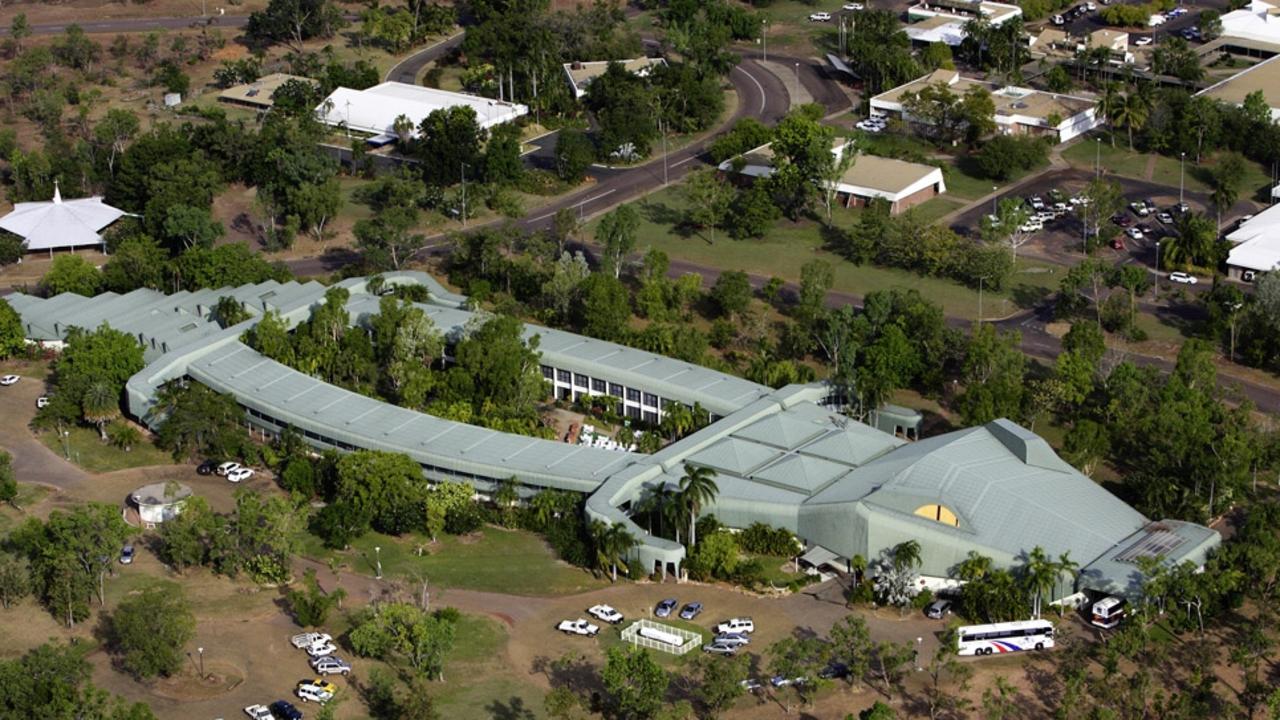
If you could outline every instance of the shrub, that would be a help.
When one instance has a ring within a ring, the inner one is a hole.
[[[788,530],[780,528],[774,528],[762,522],[755,522],[737,536],[738,543],[744,552],[763,555],[788,556],[794,554],[797,549],[797,542],[795,536]]]
[[[484,523],[486,518],[483,510],[476,502],[462,504],[449,510],[446,515],[445,526],[445,531],[451,534],[458,535],[468,534],[477,531]]]
[[[306,498],[313,497],[316,493],[315,470],[310,460],[304,458],[296,457],[288,461],[280,478],[280,483],[283,489]]]
[[[976,158],[979,171],[986,177],[996,180],[1006,180],[1017,171],[1030,169],[1046,161],[1048,150],[1046,142],[1041,138],[997,135],[986,142]]]
[[[131,451],[132,447],[141,441],[141,432],[135,427],[125,421],[115,421],[106,427],[106,434],[111,445],[127,452]]]

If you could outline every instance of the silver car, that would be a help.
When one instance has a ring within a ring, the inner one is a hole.
[[[703,646],[702,650],[708,653],[728,656],[736,653],[738,646],[733,644],[717,641]]]

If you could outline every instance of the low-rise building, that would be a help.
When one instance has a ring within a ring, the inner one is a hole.
[[[1229,47],[1233,41],[1239,41],[1249,50],[1280,52],[1280,4],[1259,0],[1252,0],[1246,7],[1224,14],[1221,18],[1221,37]]]
[[[1280,55],[1257,64],[1225,80],[1219,82],[1203,90],[1198,94],[1233,105],[1242,105],[1250,93],[1260,92],[1271,110],[1272,121],[1280,119]]]
[[[1280,266],[1280,206],[1272,206],[1239,225],[1235,230],[1227,234],[1226,239],[1234,245],[1229,252],[1227,262],[1228,277],[1235,280],[1252,281],[1258,274],[1275,270]]]
[[[876,199],[882,199],[890,203],[891,213],[896,214],[946,192],[945,182],[941,169],[934,166],[863,154],[857,157],[836,185],[838,203],[844,207],[861,207]],[[735,172],[743,177],[754,178],[768,177],[774,171],[772,146],[767,144],[719,164],[722,172]],[[832,153],[838,155],[846,145],[846,141],[837,139],[833,144]]]
[[[528,106],[465,93],[452,92],[397,82],[385,82],[364,90],[356,90],[341,87],[334,90],[315,110],[317,118],[325,124],[375,136],[395,136],[394,126],[398,117],[405,116],[411,122],[415,133],[423,120],[434,111],[461,106],[470,107],[475,113],[479,125],[483,130],[528,114]]]
[[[1000,86],[993,83],[962,77],[957,71],[941,69],[913,81],[885,92],[872,98],[870,104],[873,114],[896,116],[907,122],[919,122],[906,111],[905,102],[908,96],[930,86],[940,84],[947,86],[958,97],[973,87],[983,87],[991,93],[995,108],[995,122],[1000,133],[1019,135],[1024,134],[1052,137],[1055,143],[1065,142],[1103,124],[1106,120],[1097,113],[1097,100],[1089,98],[1048,92],[1014,86]]]
[[[924,44],[941,42],[953,47],[961,44],[967,35],[965,27],[968,22],[982,16],[993,28],[1023,15],[1022,10],[1018,5],[976,0],[925,0],[907,9],[908,24],[903,29],[913,42]]]
[[[289,81],[297,81],[307,83],[315,87],[319,85],[318,81],[310,78],[282,73],[273,73],[264,76],[252,82],[234,86],[221,91],[218,95],[218,101],[226,103],[261,110],[269,109],[274,106],[273,96],[278,89]]]
[[[1079,43],[1076,47],[1077,53],[1098,48],[1104,48],[1110,51],[1112,64],[1130,64],[1134,62],[1134,55],[1128,50],[1129,40],[1129,33],[1122,31],[1110,29],[1100,29],[1091,33],[1085,38],[1085,42]]]
[[[563,67],[567,81],[575,98],[580,99],[585,96],[587,88],[592,81],[606,72],[611,62],[617,62],[626,70],[640,77],[646,77],[656,66],[667,64],[663,58],[653,58],[644,57],[618,61],[601,61],[565,63]]]

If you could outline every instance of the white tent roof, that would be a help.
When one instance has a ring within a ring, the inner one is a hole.
[[[1240,225],[1238,229],[1225,236],[1234,246],[1230,251],[1227,262],[1229,266],[1264,272],[1270,271],[1280,266],[1280,204],[1267,209]]]
[[[41,250],[103,243],[100,231],[126,213],[104,203],[99,196],[63,201],[55,184],[55,192],[52,201],[16,203],[14,210],[0,220],[0,228],[23,237],[26,250]]]
[[[331,126],[347,125],[350,129],[377,135],[394,134],[394,121],[401,115],[407,116],[416,128],[433,111],[461,105],[470,107],[475,111],[479,126],[486,129],[498,124],[511,121],[529,112],[527,106],[468,94],[445,91],[397,82],[386,82],[362,91],[339,87],[316,109],[317,118]]]

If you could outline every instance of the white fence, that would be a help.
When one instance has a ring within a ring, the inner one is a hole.
[[[677,655],[683,655],[696,648],[704,641],[701,633],[687,630],[655,622],[645,619],[640,619],[633,623],[622,631],[621,636],[624,641],[643,647]],[[654,638],[665,636],[680,640],[679,644],[659,640]],[[652,631],[646,634],[641,634],[643,628]]]

